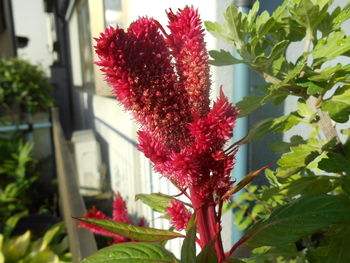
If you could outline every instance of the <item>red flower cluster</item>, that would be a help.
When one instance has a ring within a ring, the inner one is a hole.
[[[191,192],[195,194],[196,203],[193,207],[197,207],[216,196],[221,197],[231,187],[230,172],[234,164],[235,150],[228,153],[223,150],[223,146],[232,136],[232,132],[238,113],[237,108],[230,104],[222,92],[211,109],[209,103],[210,78],[207,52],[205,46],[203,31],[198,13],[193,7],[186,7],[176,13],[168,12],[170,34],[167,34],[160,24],[152,18],[141,18],[131,24],[127,32],[120,28],[109,28],[96,39],[97,43],[95,48],[100,60],[97,64],[100,65],[117,98],[126,109],[132,111],[133,115],[142,126],[138,133],[139,139],[139,148],[153,163],[155,170],[168,178],[180,189],[190,188]]]
[[[176,230],[180,231],[186,229],[189,220],[190,220],[192,213],[188,210],[185,207],[183,203],[177,200],[172,200],[166,210],[167,211],[167,215],[171,217],[171,223],[175,228]]]
[[[83,216],[89,218],[102,219],[109,220],[118,222],[132,224],[132,222],[128,214],[126,204],[121,195],[118,193],[114,195],[113,208],[113,215],[112,219],[107,216],[101,211],[97,210],[95,206],[91,209]],[[97,234],[108,236],[112,237],[114,240],[114,244],[126,242],[131,242],[136,241],[113,233],[88,223],[81,221],[78,223],[78,227],[84,227]],[[146,226],[145,221],[143,218],[138,221],[138,226]]]

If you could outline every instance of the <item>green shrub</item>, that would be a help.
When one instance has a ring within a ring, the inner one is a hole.
[[[33,113],[38,112],[46,111],[53,105],[52,94],[52,87],[43,71],[38,66],[30,64],[28,61],[17,58],[12,58],[10,59],[0,59],[0,111],[7,111],[19,107],[21,111]]]

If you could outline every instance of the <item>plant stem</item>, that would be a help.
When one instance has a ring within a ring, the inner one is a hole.
[[[192,205],[197,215],[197,227],[200,238],[199,244],[202,248],[212,240],[214,240],[215,244],[215,248],[218,259],[218,263],[222,263],[225,257],[225,254],[223,249],[220,231],[221,231],[220,218],[216,215],[215,206],[215,202],[212,200],[208,200],[207,199],[205,203],[198,195],[198,191],[196,191],[196,187],[192,186],[189,190],[190,190]]]

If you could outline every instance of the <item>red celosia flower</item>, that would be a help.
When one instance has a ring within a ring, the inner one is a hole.
[[[188,7],[186,7],[175,14],[171,10],[167,13],[169,20],[169,24],[168,26],[171,32],[168,38],[168,42],[176,62],[176,68],[180,81],[185,87],[187,93],[191,112],[200,116],[202,116],[209,112],[209,98],[210,84],[208,58],[204,40],[204,31],[201,25],[201,21],[199,17],[198,11]]]
[[[221,197],[231,187],[230,172],[234,164],[235,151],[228,153],[223,151],[224,144],[232,137],[232,132],[238,113],[237,108],[230,104],[222,92],[219,98],[210,110],[209,101],[210,78],[207,53],[205,47],[203,30],[197,10],[192,7],[186,7],[176,13],[168,11],[170,34],[167,34],[160,24],[152,18],[141,18],[131,24],[127,32],[119,28],[108,28],[97,40],[96,51],[100,60],[97,64],[101,66],[107,80],[112,86],[118,100],[123,104],[126,109],[131,111],[142,127],[138,133],[140,150],[151,160],[156,171],[168,178],[181,189],[189,188],[194,189],[195,197],[197,206],[213,199],[214,195]]]
[[[167,215],[171,217],[171,223],[175,228],[176,230],[180,231],[186,229],[189,219],[190,221],[191,215],[192,215],[190,211],[186,209],[183,203],[177,200],[172,200],[174,201],[170,201],[170,205],[166,208],[167,214]]]
[[[113,210],[113,218],[108,217],[102,212],[98,210],[94,206],[92,209],[88,210],[84,217],[109,220],[124,223],[130,224],[131,222],[130,218],[128,214],[126,204],[122,197],[121,197],[120,193],[114,193]],[[78,224],[78,227],[84,227],[97,234],[108,236],[112,237],[114,240],[114,244],[125,242],[131,242],[137,240],[132,240],[126,237],[121,236],[98,227],[85,222],[80,221]],[[138,223],[139,226],[145,226],[147,225],[144,219],[145,218],[141,218]]]

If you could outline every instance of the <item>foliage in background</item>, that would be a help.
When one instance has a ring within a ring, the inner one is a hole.
[[[20,138],[4,139],[0,138],[0,143],[0,216],[2,222],[10,216],[16,213],[27,209],[32,200],[29,197],[30,188],[37,179],[37,175],[34,168],[34,161],[31,155],[33,144],[29,143],[23,143]]]
[[[4,59],[0,58],[0,112],[12,111],[20,109],[23,112],[33,113],[46,111],[53,105],[52,94],[52,87],[43,71],[38,66],[30,64],[28,61],[18,58]]]
[[[254,249],[254,256],[245,262],[330,262],[341,263],[350,262],[350,255],[348,250],[350,226],[350,149],[349,130],[342,130],[342,136],[338,135],[339,124],[348,122],[350,113],[350,64],[333,63],[340,56],[350,57],[350,37],[345,34],[342,24],[350,19],[350,4],[328,11],[333,1],[323,0],[286,0],[272,15],[265,11],[258,15],[259,2],[255,2],[248,15],[241,14],[234,5],[229,6],[224,15],[225,25],[206,21],[207,30],[217,37],[234,46],[242,58],[237,60],[228,50],[210,51],[213,65],[221,66],[244,63],[265,78],[267,84],[260,88],[260,94],[250,95],[237,104],[243,117],[271,101],[277,106],[290,96],[299,98],[295,110],[284,116],[260,121],[249,133],[245,141],[255,141],[271,133],[282,133],[298,125],[303,125],[305,131],[309,131],[308,136],[302,137],[296,133],[289,141],[272,143],[271,148],[281,155],[275,170],[265,170],[269,185],[260,187],[250,186],[231,207],[237,209],[235,221],[241,230],[247,230],[241,242]],[[287,59],[286,52],[294,43],[303,40],[304,50],[294,62]]]
[[[2,223],[9,217],[17,213],[25,210],[33,214],[41,214],[48,213],[55,214],[56,205],[54,201],[54,197],[55,190],[50,192],[52,196],[47,196],[43,190],[40,180],[40,174],[39,170],[41,162],[34,159],[32,155],[33,143],[28,142],[24,143],[24,139],[18,134],[10,137],[11,138],[0,137],[0,218]]]
[[[63,224],[59,223],[53,226],[48,230],[45,233],[41,238],[34,237],[30,230],[27,230],[24,234],[12,236],[12,231],[21,217],[25,215],[25,212],[13,216],[6,221],[4,232],[0,236],[0,263],[67,263],[72,262],[71,255],[68,251],[68,239]]]

